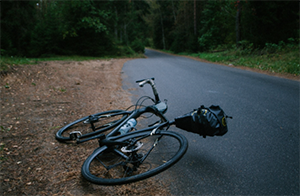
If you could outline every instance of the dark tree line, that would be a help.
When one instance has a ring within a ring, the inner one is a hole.
[[[177,52],[188,51],[205,51],[215,48],[220,45],[234,45],[238,47],[249,44],[256,48],[262,47],[267,43],[277,43],[280,41],[286,41],[290,38],[297,39],[299,36],[299,1],[224,1],[220,0],[212,1],[198,1],[194,0],[186,1],[166,0],[164,1],[149,1],[151,8],[151,17],[148,22],[152,30],[153,43],[155,47],[167,49]]]
[[[96,1],[92,0],[78,1],[74,0],[68,1],[49,0],[27,1],[19,1],[12,0],[1,2],[1,53],[5,55],[14,55],[34,57],[40,56],[61,55],[86,55],[90,56],[119,55],[144,51],[144,42],[147,29],[144,23],[143,17],[148,11],[149,5],[143,1]]]
[[[295,1],[223,1],[219,0],[213,1],[205,0],[201,1],[191,0],[180,1],[174,0],[128,0],[118,1],[114,0],[106,1],[87,0],[83,1],[70,0],[70,1],[49,0],[23,1],[8,0],[1,2],[1,54],[34,57],[50,55],[75,55],[101,56],[113,54],[117,55],[128,54],[135,52],[143,52],[145,45],[177,52],[189,51],[191,52],[211,50],[219,46],[230,46],[243,47],[248,44],[255,48],[262,47],[267,43],[277,43],[292,38],[296,40],[299,36],[299,3]]]

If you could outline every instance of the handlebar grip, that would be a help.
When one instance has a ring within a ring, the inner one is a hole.
[[[135,82],[138,83],[149,80],[155,80],[155,78],[153,77],[151,78],[144,79],[138,80]]]

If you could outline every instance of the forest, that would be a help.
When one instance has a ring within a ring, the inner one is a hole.
[[[144,51],[145,47],[168,50],[178,53],[183,52],[199,52],[223,50],[229,48],[234,48],[255,50],[267,46],[274,46],[278,47],[289,44],[299,44],[299,1],[229,1],[217,0],[213,1],[205,0],[187,0],[183,1],[171,0],[109,0],[105,1],[89,0],[82,1],[72,0],[65,1],[53,0],[19,1],[8,0],[1,2],[1,56],[38,57],[60,55],[107,56],[112,55],[121,56]]]

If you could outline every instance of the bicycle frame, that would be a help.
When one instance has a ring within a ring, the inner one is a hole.
[[[119,134],[119,130],[128,120],[132,118],[136,119],[145,113],[150,113],[154,114],[159,117],[162,121],[160,124],[165,122],[169,122],[163,114],[164,113],[166,112],[168,107],[166,103],[160,101],[158,93],[155,86],[154,79],[155,78],[148,78],[150,79],[145,79],[136,81],[136,83],[138,83],[140,87],[142,87],[146,84],[150,84],[152,88],[154,96],[155,96],[155,100],[153,100],[155,104],[150,106],[147,106],[143,108],[136,109],[132,111],[123,111],[119,113],[113,115],[128,114],[128,117],[126,118],[111,131],[105,136],[105,138],[109,138],[113,136],[115,136]],[[77,144],[85,142],[90,140],[99,138],[103,137],[104,134],[93,136],[92,137],[93,133],[89,134],[85,135],[87,136],[79,137],[77,139]],[[89,121],[93,130],[95,131],[96,129],[93,123],[97,121],[98,120],[97,118],[94,120],[92,115],[89,119]],[[151,126],[151,128],[145,129],[148,131],[152,129],[155,129],[156,126]],[[89,137],[89,138],[81,140],[78,139],[87,138],[85,137]],[[102,132],[107,131],[105,128]],[[108,117],[110,116],[108,115],[104,115],[104,116]]]
[[[159,117],[164,121],[159,124],[137,131],[134,131],[134,133],[141,132],[147,132],[163,125],[166,125],[171,123],[156,107],[156,105],[152,105],[154,106],[147,106],[143,108],[138,109],[131,111],[127,111],[121,112],[118,114],[128,114],[130,115],[105,136],[104,134],[97,135],[83,140],[78,140],[77,143],[78,144],[91,140],[100,138],[104,136],[106,139],[111,138],[113,138],[113,136],[117,136],[119,134],[119,130],[129,119],[133,118],[135,119],[141,116],[142,114],[147,113],[152,113]],[[129,134],[131,133],[126,133]]]

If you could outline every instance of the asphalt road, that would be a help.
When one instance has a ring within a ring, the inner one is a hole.
[[[166,116],[170,119],[191,111],[201,105],[209,106],[213,104],[221,106],[228,115],[233,116],[232,120],[228,119],[229,132],[221,137],[209,137],[205,139],[195,134],[176,129],[175,131],[182,133],[189,141],[189,149],[183,158],[175,165],[157,176],[170,184],[172,193],[176,195],[230,195],[234,194],[245,195],[299,195],[299,86],[299,82],[220,65],[200,62],[187,58],[169,55],[150,50],[146,50],[147,59],[139,59],[128,61],[123,68],[123,80],[124,88],[134,94],[133,99],[141,95],[153,95],[150,87],[139,88],[135,81],[139,79],[154,77],[161,99],[168,99],[169,109]]]

